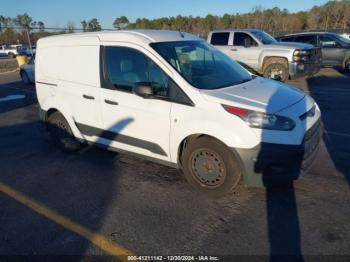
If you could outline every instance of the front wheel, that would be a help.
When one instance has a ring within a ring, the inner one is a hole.
[[[183,158],[183,171],[186,179],[194,188],[207,194],[216,197],[222,196],[232,191],[236,187],[240,180],[241,172],[239,163],[229,148],[221,142],[209,137],[205,137],[203,136],[191,141],[184,153]]]
[[[15,58],[17,56],[13,53],[11,51],[8,55],[9,58]]]
[[[274,63],[267,66],[266,67],[263,73],[264,77],[267,78],[282,81],[284,82],[288,80],[289,76],[288,69],[286,66],[286,65],[279,63]]]
[[[348,73],[350,73],[350,58],[346,60],[344,66],[345,71]]]

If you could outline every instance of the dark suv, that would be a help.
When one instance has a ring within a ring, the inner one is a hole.
[[[339,35],[334,33],[324,32],[309,32],[305,33],[291,34],[275,38],[279,41],[284,42],[299,42],[311,44],[315,46],[320,47],[322,51],[322,64],[325,65],[337,66],[341,66],[349,72],[350,72],[350,39],[345,38]]]

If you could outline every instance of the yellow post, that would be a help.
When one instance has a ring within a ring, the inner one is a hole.
[[[16,57],[17,62],[19,66],[19,67],[24,64],[27,63],[27,56],[25,55],[19,55],[17,56]]]

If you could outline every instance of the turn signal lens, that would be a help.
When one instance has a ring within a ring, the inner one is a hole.
[[[244,109],[231,106],[225,105],[223,105],[224,109],[228,112],[233,114],[236,115],[243,117],[247,115],[248,111],[249,110]]]
[[[276,130],[288,131],[294,129],[295,123],[293,120],[286,117],[273,114],[268,114],[266,113],[253,111],[226,105],[222,105],[226,111],[239,117],[247,123],[250,127],[255,128],[265,129]]]

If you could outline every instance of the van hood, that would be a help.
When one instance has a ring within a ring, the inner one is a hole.
[[[301,43],[291,42],[276,42],[274,43],[269,45],[265,45],[264,47],[277,48],[286,47],[284,48],[293,49],[312,49],[314,46],[310,44]]]
[[[256,77],[256,78],[248,82],[241,84],[224,88],[212,90],[200,90],[201,93],[207,101],[239,107],[252,110],[270,113],[272,114],[287,108],[295,104],[304,98],[305,94],[295,87],[282,83],[281,82],[260,77]]]

